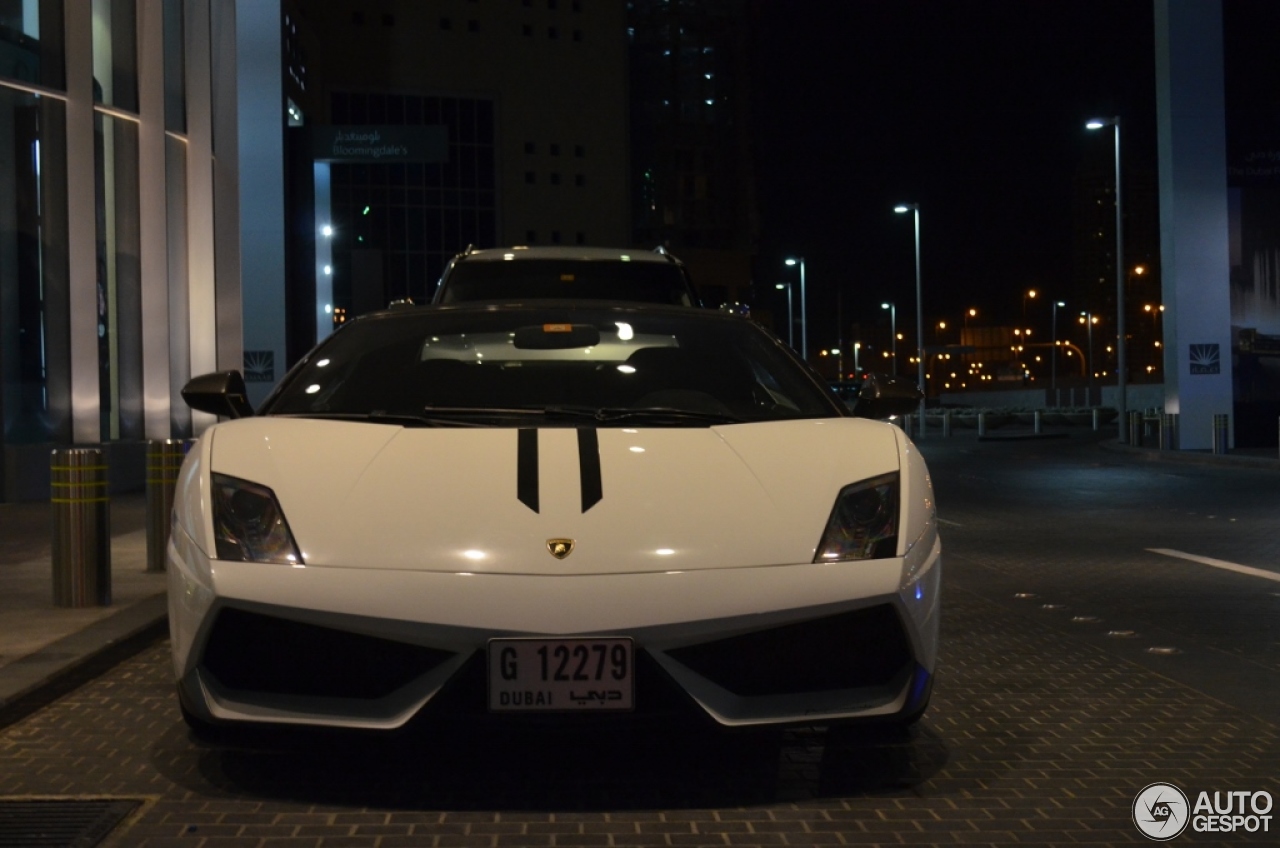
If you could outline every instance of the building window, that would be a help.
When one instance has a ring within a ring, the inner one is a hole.
[[[558,39],[558,27],[548,27],[547,33],[549,40],[554,40]]]
[[[561,179],[559,173],[554,172],[550,174],[550,183],[553,185],[560,185]]]
[[[103,0],[93,0],[93,27],[94,31],[92,64],[95,81],[94,98],[96,102],[133,112],[138,112],[137,63],[137,27],[134,3],[124,2],[107,3]]]
[[[580,187],[584,187],[586,184],[586,179],[584,174],[575,174],[575,186]]]
[[[574,154],[576,158],[585,158],[585,146],[578,144],[580,145],[575,145]]]
[[[491,100],[351,92],[331,92],[330,111],[335,124],[402,120],[407,125],[448,127],[448,157],[440,161],[407,163],[335,162],[331,165],[334,228],[345,235],[334,243],[333,254],[335,306],[342,306],[352,316],[394,298],[430,296],[431,281],[437,280],[449,260],[468,244],[496,244],[497,218],[495,205],[496,161],[494,104]],[[382,253],[381,283],[371,290],[354,288],[351,274],[341,274],[339,269],[350,268],[356,251],[376,250]]]
[[[526,233],[526,239],[525,237],[526,244],[532,244],[536,243],[537,239],[536,231],[532,230],[527,230]]]
[[[536,184],[536,176],[535,172],[531,171],[525,171],[525,180],[526,184]]]
[[[365,22],[364,12],[360,11],[353,11],[351,14],[351,21],[354,26],[362,26]]]
[[[587,243],[586,234],[580,231],[576,233],[576,244],[580,245],[584,245]]]
[[[533,27],[527,23],[522,26],[522,33],[524,36],[531,37],[533,36]]]
[[[480,23],[476,20],[468,20],[468,31],[472,33],[476,33],[480,31]]]
[[[387,27],[395,27],[395,16],[392,14],[384,14],[382,17],[382,24]]]
[[[3,445],[71,440],[71,370],[66,332],[69,325],[66,171],[66,134],[56,129],[65,126],[65,104],[56,98],[36,96],[0,85],[0,125],[6,128],[5,146],[12,154],[0,157],[0,183],[6,187],[0,194],[0,262],[6,271],[0,275],[0,297],[8,308],[0,309],[0,333],[5,345],[3,367],[0,371],[0,391],[4,391],[4,418],[0,432]],[[13,261],[23,255],[26,261]]]
[[[554,144],[549,145],[549,151],[551,156],[560,156],[560,145],[552,143]]]
[[[583,42],[583,35],[581,30],[574,29],[572,33],[572,40],[575,42]]]
[[[553,230],[551,233],[551,242],[554,244],[561,244],[561,233],[557,230]]]
[[[536,144],[532,141],[526,141],[524,144],[524,154],[534,154],[536,151]]]
[[[441,18],[439,22],[439,26],[441,30],[452,30],[452,24],[451,19],[447,18]]]

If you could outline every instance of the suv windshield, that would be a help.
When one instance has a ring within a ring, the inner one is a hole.
[[[534,414],[549,422],[573,424],[682,426],[842,415],[827,391],[769,335],[749,321],[704,311],[660,308],[651,310],[549,304],[545,307],[493,309],[422,309],[373,314],[350,323],[317,348],[289,376],[262,409],[262,413],[354,418],[412,424],[464,423],[486,425]]]
[[[689,306],[694,304],[689,282],[680,266],[671,262],[564,259],[522,258],[511,261],[463,260],[455,262],[441,282],[441,288],[435,299],[438,304],[488,300],[561,299],[583,299],[642,302]]]

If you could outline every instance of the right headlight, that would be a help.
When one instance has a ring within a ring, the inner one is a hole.
[[[302,559],[283,513],[271,489],[248,481],[214,472],[211,476],[213,520],[217,558],[222,560],[287,564],[302,564]]]
[[[896,556],[900,487],[899,473],[894,472],[844,487],[839,494],[818,547],[814,562],[828,562],[888,558]]]

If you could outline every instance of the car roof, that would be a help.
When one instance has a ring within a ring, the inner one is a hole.
[[[351,321],[357,321],[365,318],[435,314],[490,314],[494,312],[541,312],[551,310],[586,310],[605,313],[666,315],[678,316],[683,319],[749,321],[741,315],[710,309],[691,309],[685,306],[653,302],[582,298],[506,298],[498,300],[461,301],[447,304],[402,302],[383,309],[359,315]]]
[[[571,260],[612,262],[623,261],[663,263],[668,264],[680,262],[668,253],[641,249],[632,249],[578,246],[514,246],[503,248],[474,249],[459,255],[456,261],[509,261],[527,259]]]

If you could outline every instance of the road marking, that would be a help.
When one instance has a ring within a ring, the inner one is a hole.
[[[938,521],[941,524],[957,527],[961,527],[965,525],[958,522],[947,520],[948,519],[939,518]]]
[[[1247,575],[1259,577],[1273,581],[1280,582],[1280,573],[1265,570],[1216,559],[1196,555],[1169,549],[1157,549],[1151,548],[1147,551],[1190,561]]]

